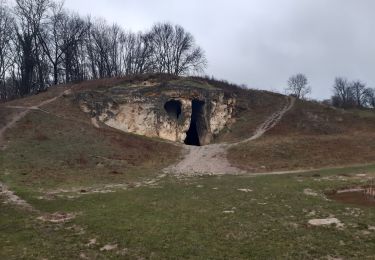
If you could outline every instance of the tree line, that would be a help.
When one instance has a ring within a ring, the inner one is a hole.
[[[7,100],[41,92],[54,85],[93,79],[151,73],[165,73],[175,75],[186,75],[203,71],[207,63],[204,52],[196,43],[194,37],[181,26],[168,23],[157,23],[148,31],[135,33],[127,31],[116,24],[109,25],[104,19],[87,17],[82,17],[76,13],[65,9],[62,3],[51,0],[16,0],[11,8],[6,0],[0,0],[0,100]]]
[[[333,106],[343,108],[375,108],[375,89],[367,87],[366,84],[358,80],[354,81],[350,81],[345,78],[341,77],[337,77],[334,84],[333,91],[334,93],[331,100]]]
[[[324,101],[336,107],[343,108],[375,108],[375,88],[371,88],[366,86],[367,85],[359,80],[354,81],[350,81],[343,77],[337,77],[334,82],[332,90],[333,90],[333,95],[330,101]],[[311,93],[311,88],[308,84],[308,80],[305,74],[299,73],[290,77],[287,82],[286,93],[290,94],[298,99],[305,99],[307,95]]]

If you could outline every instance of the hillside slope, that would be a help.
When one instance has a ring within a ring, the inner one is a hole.
[[[251,137],[262,123],[274,113],[285,107],[285,96],[271,92],[245,89],[225,82],[201,78],[181,78],[163,75],[148,75],[135,77],[106,79],[94,81],[89,81],[78,84],[53,88],[42,94],[6,103],[0,105],[0,127],[2,127],[23,109],[19,107],[30,107],[56,96],[70,88],[71,94],[62,97],[38,110],[33,110],[11,130],[6,131],[5,136],[10,151],[3,155],[4,165],[10,168],[15,156],[25,156],[30,163],[23,169],[35,168],[42,172],[38,163],[46,163],[41,158],[49,158],[54,165],[65,156],[72,157],[64,163],[76,166],[82,163],[89,166],[78,166],[88,171],[97,172],[100,177],[107,165],[111,165],[110,172],[140,172],[158,171],[179,158],[181,148],[168,142],[125,133],[103,125],[98,130],[87,115],[80,110],[75,102],[76,94],[91,90],[103,90],[116,86],[134,88],[138,86],[168,83],[183,87],[191,86],[201,88],[218,88],[236,97],[236,106],[231,124],[227,125],[214,139],[215,143],[235,143]],[[262,138],[231,147],[227,155],[231,164],[239,169],[251,172],[282,171],[370,163],[375,162],[375,134],[375,112],[365,110],[347,111],[336,109],[313,102],[298,101],[291,110],[286,113],[280,122],[266,133]],[[30,151],[30,157],[20,152],[21,150]],[[63,162],[61,167],[65,167]]]
[[[314,102],[302,101],[298,101],[291,111],[289,111],[281,121],[262,138],[253,142],[239,145],[231,149],[229,153],[229,160],[238,167],[253,172],[294,170],[327,167],[344,166],[358,164],[375,163],[375,112],[371,110],[355,110],[347,111],[326,106]]]

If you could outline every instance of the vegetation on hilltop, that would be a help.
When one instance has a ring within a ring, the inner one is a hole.
[[[0,6],[0,101],[8,100],[42,92],[51,86],[66,83],[78,82],[93,79],[98,79],[150,73],[164,73],[174,75],[186,75],[203,71],[207,63],[204,52],[196,43],[193,35],[180,26],[167,23],[156,23],[149,31],[136,33],[127,31],[116,24],[110,25],[103,19],[84,18],[64,8],[63,3],[52,0],[16,0],[13,8],[8,7],[6,0],[1,0]]]

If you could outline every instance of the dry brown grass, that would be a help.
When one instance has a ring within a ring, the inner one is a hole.
[[[254,172],[293,170],[315,168],[342,166],[358,164],[375,163],[375,134],[363,133],[357,133],[355,137],[347,135],[313,136],[291,136],[282,138],[273,136],[264,138],[248,144],[239,145],[238,147],[232,148],[229,154],[229,160],[238,167]]]
[[[35,134],[34,138],[35,140],[40,142],[49,140],[48,136],[45,133],[40,131],[36,131]]]
[[[357,110],[344,110],[326,106],[313,102],[297,101],[294,108],[286,114],[281,122],[268,133],[269,135],[278,136],[288,136],[297,134],[310,135],[327,135],[350,134],[357,132],[372,132],[375,127],[375,111]],[[365,113],[366,117],[363,116]]]
[[[5,107],[0,105],[0,128],[4,127],[14,116],[22,111],[24,110],[19,109],[15,109],[5,108]]]
[[[234,147],[230,150],[229,157],[230,162],[240,168],[255,172],[304,169],[341,166],[357,164],[375,163],[375,157],[375,112],[363,110],[345,111],[332,108],[313,102],[298,101],[293,109],[285,115],[281,122],[268,132],[261,139]]]

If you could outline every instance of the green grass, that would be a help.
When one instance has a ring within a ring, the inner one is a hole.
[[[198,259],[264,259],[285,258],[302,259],[324,258],[328,256],[361,259],[374,256],[375,252],[373,245],[375,238],[375,232],[366,233],[368,226],[374,225],[375,209],[340,203],[326,200],[321,196],[316,197],[304,195],[303,190],[309,188],[321,194],[332,189],[360,184],[360,179],[354,177],[356,173],[375,174],[375,166],[366,166],[343,169],[334,169],[308,173],[258,177],[234,176],[195,178],[180,180],[169,178],[162,179],[157,187],[142,187],[107,194],[87,195],[74,199],[61,199],[49,201],[35,199],[34,192],[21,194],[38,209],[47,212],[63,211],[70,212],[79,212],[78,217],[70,223],[59,225],[46,225],[35,220],[36,217],[10,207],[1,205],[0,221],[1,225],[0,247],[7,249],[1,251],[0,256],[7,259],[19,259],[22,253],[27,259],[47,257],[61,259],[77,258],[80,253],[97,258],[136,258],[141,257],[155,259],[193,258]],[[341,230],[334,227],[312,227],[306,224],[310,218],[325,218],[333,215],[344,223],[345,227]],[[118,250],[103,252],[99,249],[106,244],[118,244]],[[92,247],[84,246],[91,238],[96,238],[98,244]],[[80,235],[72,227],[84,228],[85,233]],[[355,217],[351,212],[355,208],[361,213]],[[254,191],[246,193],[237,190],[244,188]],[[312,211],[316,212],[314,216],[307,216]],[[224,214],[229,210],[235,213]]]
[[[326,259],[330,256],[348,259],[372,259],[375,254],[375,231],[370,231],[368,226],[374,226],[375,208],[347,204],[326,200],[324,193],[334,189],[359,185],[365,182],[355,174],[365,174],[375,177],[375,165],[320,170],[305,173],[254,177],[249,176],[195,177],[184,179],[168,176],[160,179],[156,186],[146,185],[136,188],[132,184],[157,177],[164,167],[174,162],[180,156],[180,149],[160,141],[123,133],[105,128],[100,130],[93,128],[88,119],[77,107],[71,105],[69,98],[57,100],[53,105],[45,107],[52,115],[34,111],[19,122],[16,127],[6,133],[6,139],[10,141],[8,149],[0,154],[0,181],[4,182],[21,197],[42,213],[29,212],[13,205],[3,204],[5,198],[0,196],[0,259],[78,259],[85,256],[90,259]],[[254,92],[238,100],[243,112],[239,113],[236,128],[222,136],[222,140],[236,140],[252,130],[278,107],[283,104],[283,98],[275,97],[264,100]],[[55,197],[51,200],[40,199],[46,191],[86,187],[102,187],[107,184],[129,184],[128,190],[114,189],[113,193],[99,194],[72,192],[63,195],[76,195],[76,198]],[[40,214],[58,212],[56,211],[77,213],[77,218],[64,224],[51,224],[36,219]],[[334,216],[344,223],[344,228],[308,226],[308,221],[313,218],[325,218]],[[117,244],[118,248],[108,252],[99,250],[106,244]],[[309,187],[320,196],[307,196],[303,191]],[[88,247],[89,240],[96,238],[97,244]],[[252,189],[248,194],[237,189]],[[254,104],[254,109],[249,111],[250,104]],[[309,159],[310,153],[303,158]]]

